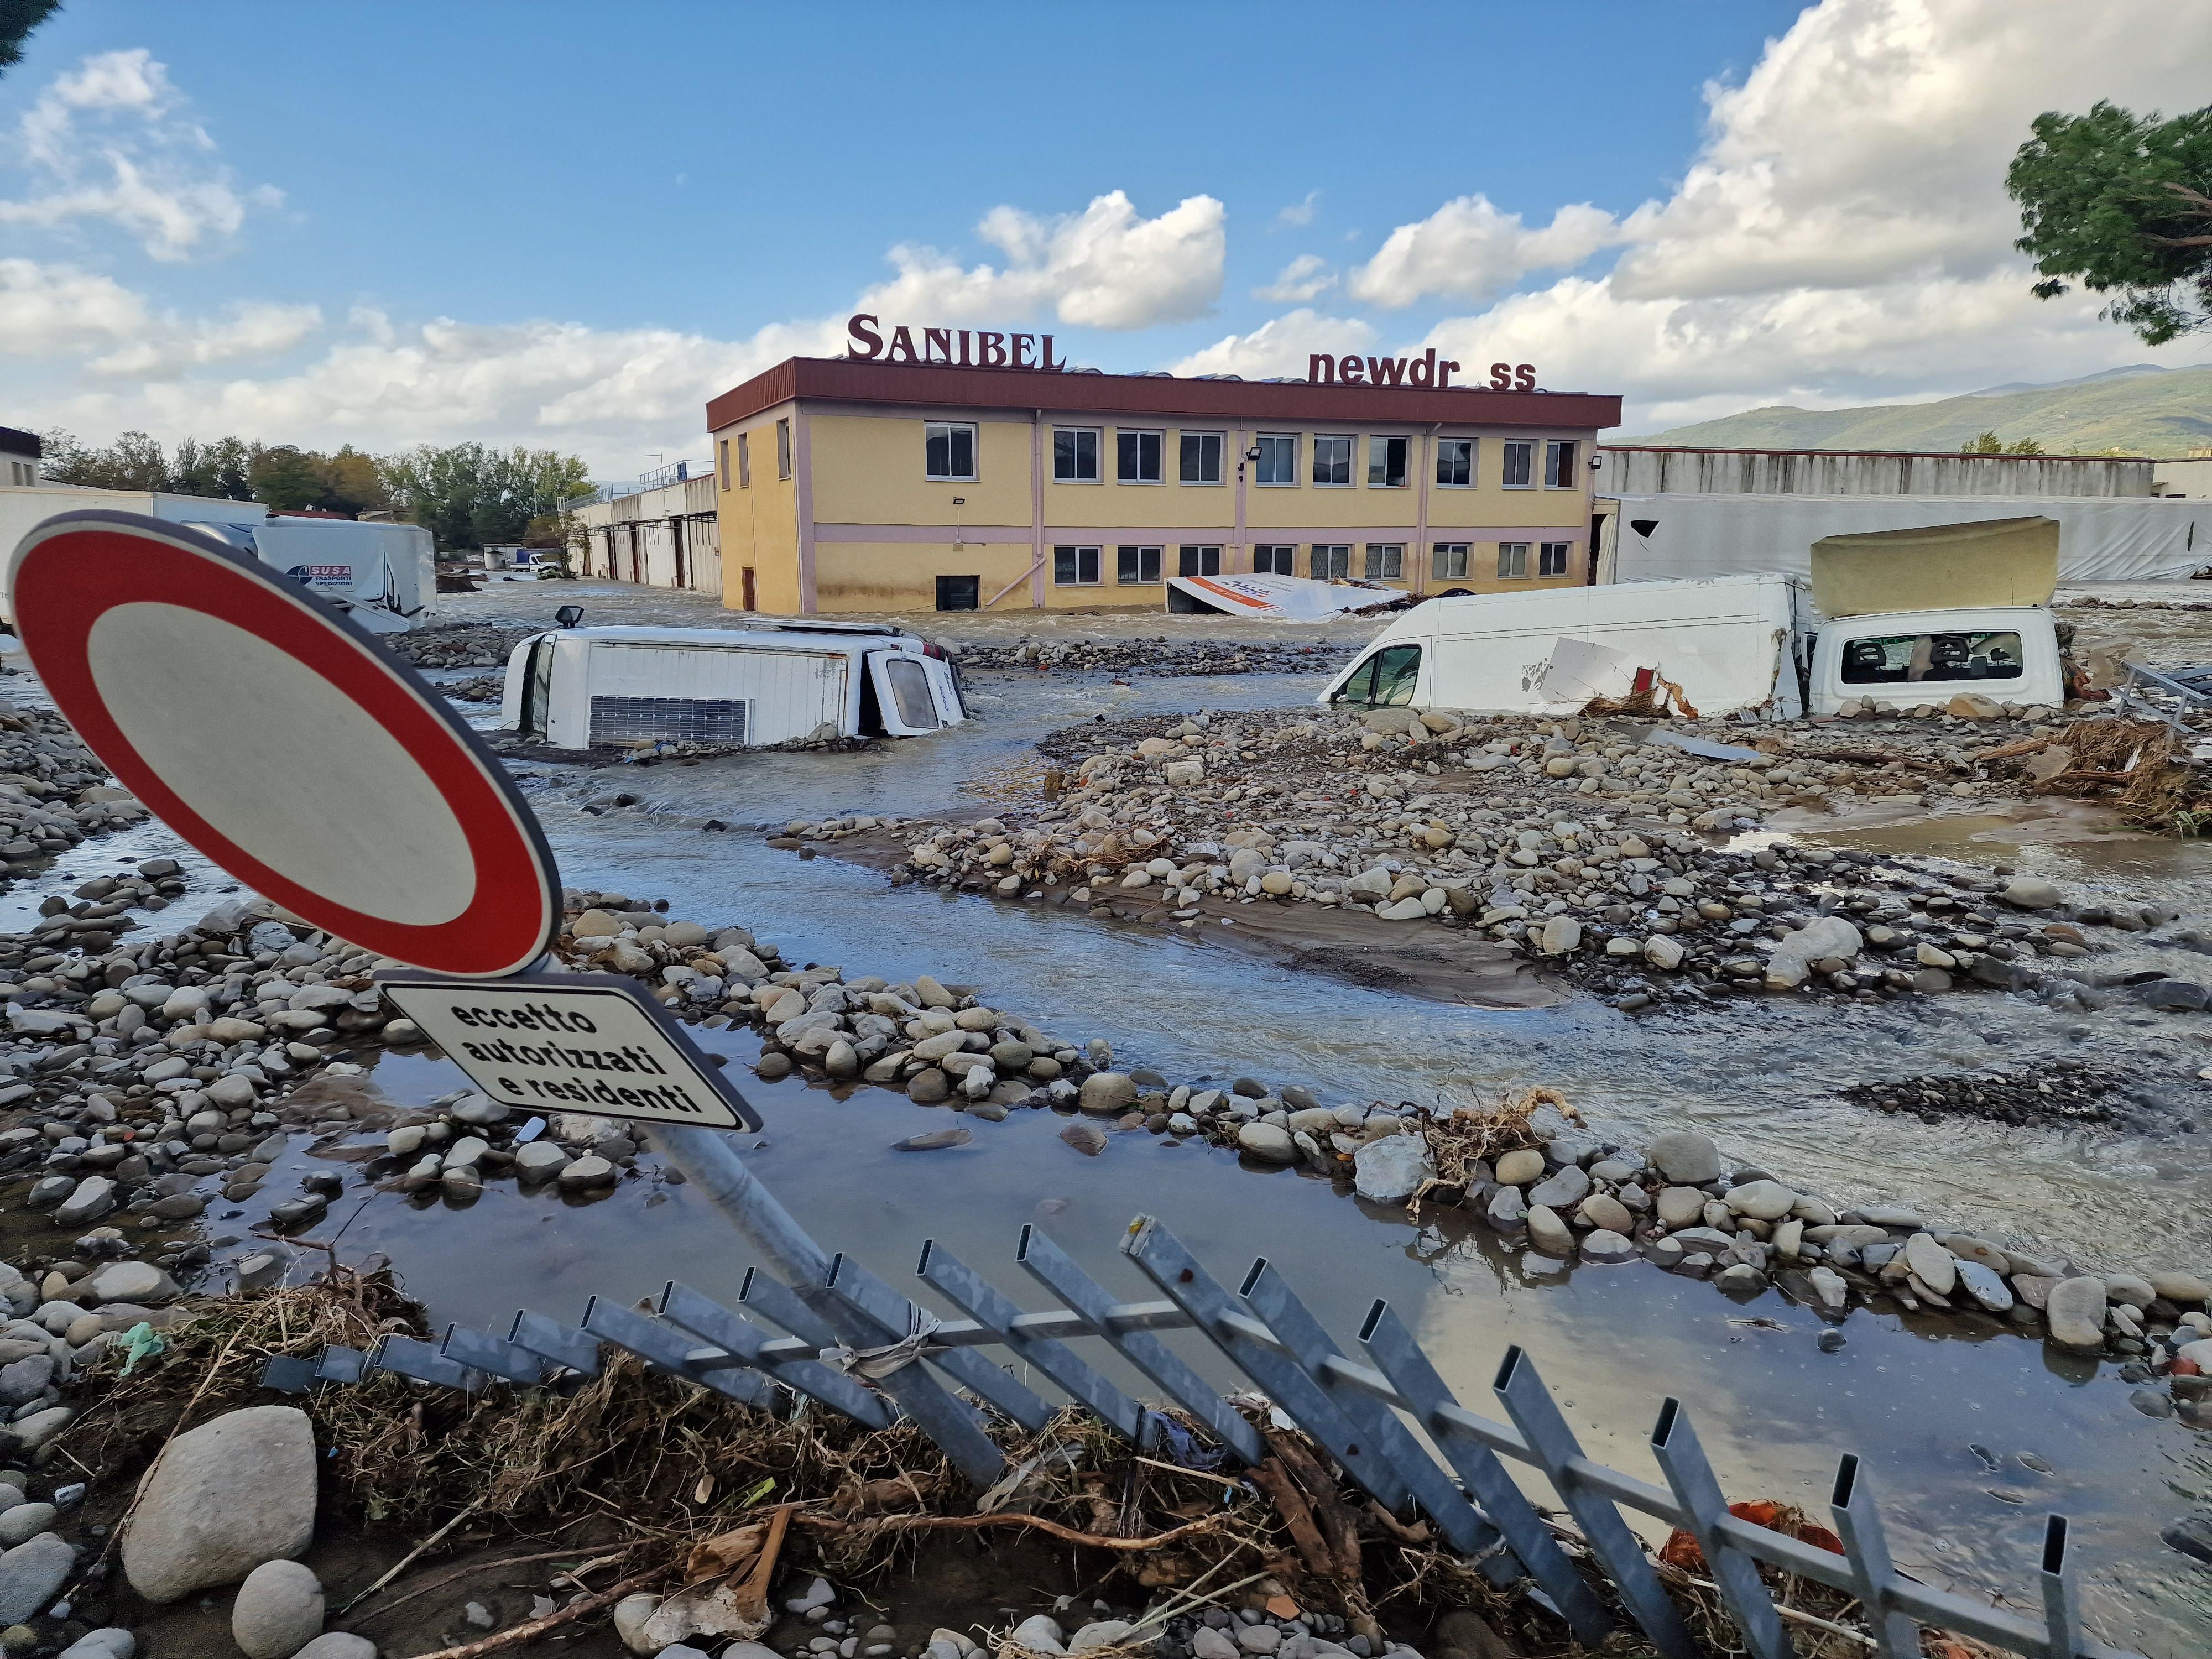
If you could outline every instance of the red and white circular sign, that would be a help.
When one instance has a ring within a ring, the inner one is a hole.
[[[435,972],[489,978],[520,970],[548,947],[560,915],[557,872],[538,825],[498,761],[422,678],[327,605],[273,572],[188,529],[136,514],[84,510],[46,521],[17,546],[8,570],[15,627],[46,688],[87,745],[151,811],[215,863],[307,921],[362,948]]]

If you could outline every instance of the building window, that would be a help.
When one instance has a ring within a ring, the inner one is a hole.
[[[1256,446],[1260,453],[1255,464],[1255,478],[1258,485],[1295,486],[1298,481],[1297,458],[1298,440],[1295,434],[1261,433],[1256,436]]]
[[[741,433],[737,438],[737,480],[739,489],[750,488],[750,467],[748,435]]]
[[[1498,576],[1502,579],[1525,579],[1528,574],[1529,543],[1500,543],[1498,546]]]
[[[1310,568],[1312,580],[1345,580],[1350,577],[1351,545],[1347,544],[1316,544],[1311,547]]]
[[[1469,438],[1440,439],[1437,447],[1435,482],[1440,488],[1474,488],[1475,480],[1475,440]]]
[[[1368,580],[1398,580],[1402,578],[1404,545],[1401,544],[1368,544],[1365,551],[1365,574]]]
[[[930,480],[972,481],[977,477],[975,466],[976,428],[973,423],[926,422],[926,477]]]
[[[1314,458],[1312,480],[1316,486],[1349,487],[1352,483],[1353,440],[1351,436],[1318,435],[1314,439]]]
[[[1184,432],[1180,434],[1180,481],[1185,484],[1220,484],[1223,481],[1223,457],[1224,434]]]
[[[1547,442],[1544,481],[1546,488],[1568,489],[1579,488],[1579,481],[1577,476],[1577,463],[1579,446],[1576,441],[1552,441]]]
[[[1178,550],[1178,574],[1183,576],[1213,576],[1220,574],[1222,549],[1217,545],[1181,545]]]
[[[1054,550],[1054,578],[1055,585],[1097,585],[1100,580],[1100,547],[1058,545]]]
[[[1506,488],[1532,488],[1531,471],[1533,443],[1527,441],[1507,441],[1503,446],[1503,485]]]
[[[1121,546],[1117,548],[1117,582],[1123,584],[1143,584],[1158,583],[1161,579],[1162,548],[1156,546]]]
[[[720,490],[726,492],[731,489],[731,444],[729,440],[720,440],[718,447],[718,460],[719,486]]]
[[[1541,577],[1564,577],[1569,574],[1571,544],[1564,542],[1540,544],[1538,574]]]
[[[1100,482],[1099,458],[1100,430],[1096,428],[1055,428],[1054,434],[1054,478],[1059,482]]]
[[[1407,437],[1371,435],[1368,439],[1369,453],[1368,485],[1371,488],[1405,488],[1407,483],[1410,441]]]
[[[1439,580],[1462,580],[1467,578],[1469,544],[1437,544],[1432,548],[1432,577]]]
[[[791,422],[786,419],[776,422],[778,476],[780,479],[789,479],[793,475],[793,458]]]
[[[1157,431],[1137,431],[1121,430],[1117,432],[1117,482],[1126,483],[1158,483],[1164,481],[1162,473],[1164,434]]]
[[[1255,547],[1253,569],[1255,574],[1292,575],[1295,548],[1292,544],[1261,544]]]

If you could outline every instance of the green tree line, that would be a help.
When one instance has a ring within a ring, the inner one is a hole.
[[[104,448],[86,447],[65,430],[44,434],[43,477],[56,482],[98,488],[155,490],[252,501],[284,511],[316,510],[354,517],[385,512],[430,529],[439,546],[463,550],[506,543],[557,544],[559,503],[590,491],[588,468],[580,458],[551,450],[501,449],[478,443],[423,446],[377,456],[346,446],[328,453],[288,444],[269,445],[230,437],[210,441],[185,439],[171,452],[144,432],[125,432]]]

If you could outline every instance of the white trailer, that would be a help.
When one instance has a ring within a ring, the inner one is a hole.
[[[956,669],[939,647],[888,626],[810,623],[757,629],[565,628],[520,641],[510,656],[504,687],[501,724],[523,739],[566,750],[659,740],[747,748],[835,736],[921,736],[967,719]]]

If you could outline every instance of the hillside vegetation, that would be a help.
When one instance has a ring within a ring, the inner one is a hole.
[[[2100,377],[2067,384],[1957,397],[1936,402],[1815,410],[1775,405],[1618,442],[1698,447],[1953,452],[1991,429],[2004,441],[2033,438],[2050,454],[2092,453],[2115,448],[2136,455],[2175,459],[2212,443],[2212,366]]]

